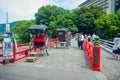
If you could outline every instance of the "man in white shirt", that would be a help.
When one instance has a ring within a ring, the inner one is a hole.
[[[82,33],[80,33],[80,45],[82,51],[83,49],[83,45],[84,37]]]
[[[92,39],[93,43],[94,41],[96,36],[93,32]]]

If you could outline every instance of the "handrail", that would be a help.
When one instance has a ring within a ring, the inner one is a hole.
[[[110,53],[112,53],[114,43],[111,41],[106,40],[102,39],[100,39],[100,46],[104,49]]]
[[[14,61],[17,61],[24,58],[28,56],[28,53],[29,49],[25,49],[17,51],[16,52],[15,45],[13,42],[13,57]],[[19,44],[18,48],[19,47],[24,46],[28,46],[28,44]],[[21,56],[16,56],[19,55]]]
[[[18,44],[17,47],[28,46],[29,44],[30,43],[26,43],[22,44]]]
[[[13,42],[13,51],[12,49],[13,53],[13,56],[14,62],[24,58],[28,56],[28,54],[29,48],[20,50],[18,51],[15,50],[15,44]],[[18,46],[16,47],[28,46],[28,43],[24,43],[26,44],[18,44]],[[0,58],[4,56],[2,55],[4,54],[0,53]],[[3,63],[3,60],[0,59],[0,63]],[[2,49],[2,46],[0,46],[0,49]],[[21,56],[16,56],[19,55]]]
[[[83,43],[85,51],[89,61],[92,69],[98,71],[102,70],[100,68],[100,46],[94,46],[93,44],[86,40],[85,39]]]

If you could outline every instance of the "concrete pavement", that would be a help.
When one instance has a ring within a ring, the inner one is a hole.
[[[58,49],[54,47],[48,50],[50,56],[43,56],[39,57],[39,58],[36,62],[32,63],[25,62],[25,59],[24,59],[13,64],[8,64],[4,66],[0,66],[0,80],[107,80],[105,76],[102,72],[92,71],[91,69],[85,53],[84,51],[79,49],[77,46],[77,42],[74,40],[72,40],[72,45],[69,49],[59,48]]]
[[[1,66],[0,69],[0,80],[108,80],[104,77],[105,76],[100,73],[102,72],[82,72],[81,70],[77,71],[66,71],[62,70],[50,69],[35,67],[26,66],[22,66],[18,65],[20,66],[10,65],[4,65],[6,66]]]

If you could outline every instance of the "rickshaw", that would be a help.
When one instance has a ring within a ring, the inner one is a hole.
[[[31,39],[32,38],[30,42],[30,50],[35,50],[33,51],[42,50],[48,55],[49,55],[47,51],[48,39],[47,33],[48,27],[45,25],[33,25],[35,26],[31,26],[28,30],[30,34]]]
[[[58,48],[58,46],[60,46],[63,47],[61,46],[68,48],[67,42],[66,35],[68,31],[68,29],[66,28],[58,28],[56,31],[57,39],[57,43],[56,47]]]

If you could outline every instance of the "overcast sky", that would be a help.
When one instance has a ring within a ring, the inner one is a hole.
[[[77,8],[78,6],[79,5],[85,1],[87,0],[0,0],[0,23],[5,23],[6,21],[6,12],[8,12],[9,18],[9,22],[17,21],[18,20],[27,20],[34,19],[34,15],[40,7],[48,5],[54,5],[65,8],[65,9],[69,9],[69,10]]]

